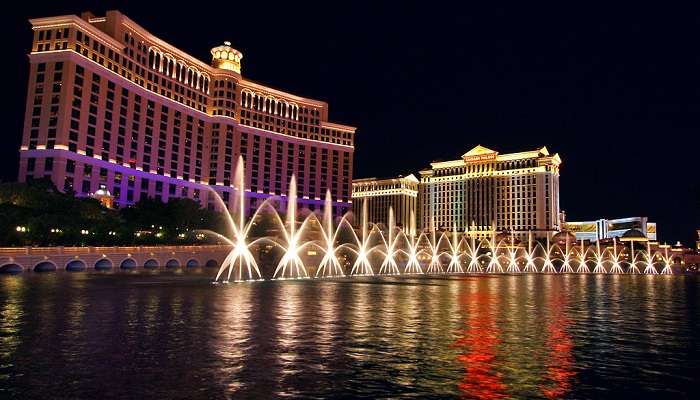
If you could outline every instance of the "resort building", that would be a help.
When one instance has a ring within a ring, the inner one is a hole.
[[[570,221],[562,222],[562,229],[574,234],[577,240],[585,240],[594,241],[613,238],[621,238],[628,230],[635,229],[642,233],[649,241],[657,241],[657,227],[655,222],[649,222],[647,217],[627,217],[629,218],[611,219],[599,219],[591,221],[569,222]]]
[[[175,197],[188,197],[210,206],[216,205],[209,189],[215,189],[227,203],[233,199],[234,173],[239,156],[244,159],[246,201],[251,209],[271,195],[286,196],[292,175],[296,176],[300,207],[319,208],[330,189],[336,213],[343,213],[350,208],[355,127],[329,122],[327,103],[278,90],[246,79],[242,74],[242,54],[227,42],[211,50],[211,64],[200,61],[152,34],[118,11],[109,11],[99,18],[90,13],[31,19],[34,38],[29,56],[30,66],[24,129],[20,153],[19,181],[49,176],[59,189],[88,197],[101,188],[111,194],[115,206],[126,206],[149,196],[165,201]]]
[[[458,230],[479,237],[489,237],[495,232],[512,232],[518,239],[525,239],[530,230],[535,238],[551,236],[560,230],[559,213],[559,171],[561,160],[558,154],[550,154],[546,147],[519,153],[503,154],[479,145],[464,154],[458,160],[432,162],[430,168],[420,171],[419,211],[422,229]]]
[[[367,221],[373,223],[382,223],[388,226],[389,222],[389,209],[392,208],[394,213],[396,226],[400,226],[407,229],[411,227],[411,218],[415,218],[417,203],[419,180],[411,173],[410,175],[384,179],[372,178],[357,179],[353,181],[352,188],[353,207],[357,217],[357,222],[362,220],[366,202]]]

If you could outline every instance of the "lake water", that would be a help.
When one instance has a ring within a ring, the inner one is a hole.
[[[34,399],[199,398],[358,397],[483,398],[696,398],[700,392],[700,281],[695,276],[637,276],[521,275],[285,281],[222,285],[211,285],[213,270],[196,273],[59,273],[0,276],[0,398]]]

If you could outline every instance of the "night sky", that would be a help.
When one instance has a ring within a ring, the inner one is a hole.
[[[0,150],[1,180],[16,180],[18,154],[25,103],[29,52],[32,37],[28,18],[93,11],[97,16],[112,8],[119,9],[156,36],[208,63],[210,48],[228,40],[243,53],[243,76],[298,95],[328,101],[331,121],[357,126],[354,177],[387,176],[415,172],[437,159],[455,159],[478,143],[503,153],[533,149],[544,145],[561,156],[561,205],[569,220],[647,216],[658,223],[659,240],[692,242],[700,225],[700,53],[698,47],[700,20],[698,9],[671,8],[667,3],[656,3],[657,8],[645,8],[640,4],[595,8],[586,3],[539,6],[531,3],[491,8],[464,5],[460,8],[429,1],[420,6],[349,2],[345,6],[308,2],[229,1],[217,6],[210,2],[169,2],[162,6],[143,1],[115,2],[56,1],[42,5],[34,1],[18,4],[21,9],[5,14],[4,55],[6,105]]]

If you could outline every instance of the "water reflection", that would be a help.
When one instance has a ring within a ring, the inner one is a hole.
[[[342,280],[267,282],[213,287],[205,276],[188,274],[84,274],[26,275],[0,278],[0,398],[39,399],[50,393],[67,398],[207,398],[348,397],[517,398],[555,398],[648,397],[696,397],[698,359],[699,287],[697,278],[681,276],[658,277],[652,280],[642,276],[572,276],[535,275],[417,278],[367,278],[359,282]]]
[[[457,348],[463,349],[462,353],[457,356],[457,360],[463,365],[464,375],[458,386],[466,398],[487,399],[498,399],[506,397],[506,386],[503,382],[501,374],[494,370],[495,360],[500,342],[500,330],[496,323],[495,309],[496,297],[489,291],[478,291],[473,286],[470,291],[460,295],[459,302],[466,316],[464,335],[454,343]]]

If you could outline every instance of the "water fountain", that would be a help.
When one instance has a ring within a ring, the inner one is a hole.
[[[363,204],[363,208],[361,224],[361,239],[352,231],[357,245],[356,259],[351,270],[350,275],[356,275],[365,276],[374,275],[374,273],[370,262],[368,258],[370,253],[369,244],[369,235],[367,231],[368,226],[367,213],[367,204],[366,200]]]
[[[557,271],[553,264],[551,259],[552,249],[550,245],[550,242],[549,235],[546,240],[546,249],[544,249],[545,253],[544,262],[541,272],[544,273],[556,273]]]
[[[493,227],[489,239],[478,239],[468,229],[463,236],[454,225],[452,232],[437,232],[432,221],[430,232],[417,232],[415,215],[411,213],[410,225],[402,230],[397,228],[393,207],[389,209],[388,229],[384,232],[368,221],[367,202],[363,202],[359,231],[354,229],[347,215],[340,217],[335,228],[333,218],[333,204],[330,191],[326,192],[323,211],[318,215],[312,212],[300,222],[297,206],[296,179],[291,177],[286,202],[286,215],[282,218],[273,204],[279,198],[269,197],[246,219],[243,161],[240,157],[235,170],[233,203],[230,210],[218,193],[211,191],[218,208],[223,209],[228,231],[216,236],[232,248],[224,259],[215,277],[214,282],[238,282],[264,279],[253,252],[267,249],[272,257],[281,257],[270,265],[276,265],[271,279],[296,279],[309,277],[304,260],[305,255],[311,255],[311,249],[321,251],[324,256],[316,266],[314,278],[375,275],[371,259],[377,261],[379,257],[370,257],[374,252],[382,256],[379,275],[424,274],[420,261],[422,254],[431,257],[424,273],[433,274],[443,272],[441,257],[450,257],[444,273],[455,274],[468,273],[488,272],[493,274],[506,273],[575,273],[590,273],[589,260],[595,262],[594,273],[623,274],[624,250],[619,252],[617,239],[603,249],[600,239],[587,247],[582,238],[578,247],[567,237],[562,249],[561,242],[552,244],[548,237],[544,245],[533,240],[531,230],[527,236],[527,244],[516,244],[515,234],[511,231],[509,240],[497,237]],[[652,252],[652,246],[640,232],[632,232],[619,240],[630,242],[629,265],[626,272],[652,275],[673,273],[667,247]],[[274,225],[274,236],[253,235],[250,230],[266,215],[268,210]],[[355,258],[349,273],[345,271],[339,256],[340,252],[354,254]],[[647,241],[646,249],[635,251],[634,241]],[[399,266],[399,260],[407,260],[402,272]],[[562,266],[557,271],[554,260]]]
[[[613,240],[613,249],[612,262],[612,266],[610,270],[610,273],[614,273],[619,274],[624,273],[624,272],[620,264],[620,255],[617,251],[617,240]]]
[[[479,253],[481,245],[480,241],[478,244],[477,244],[473,235],[470,235],[470,243],[466,244],[467,249],[466,254],[469,260],[467,271],[469,273],[478,273],[482,272],[480,263],[479,262]]]
[[[455,225],[453,228],[452,242],[450,244],[450,248],[451,252],[450,256],[450,260],[446,273],[462,273],[463,271],[461,265],[460,258],[461,254],[459,250],[460,244],[458,240],[458,233]]]
[[[393,207],[389,206],[389,221],[387,237],[386,238],[382,235],[383,242],[386,250],[385,256],[378,273],[381,275],[383,274],[392,275],[399,275],[400,273],[396,261],[396,257],[399,251],[396,247],[399,236],[395,234],[395,220],[393,211]]]
[[[647,242],[647,254],[646,252],[647,259],[646,257],[647,264],[646,268],[644,270],[644,274],[658,274],[658,272],[654,265],[653,256],[649,242]]]
[[[243,160],[240,156],[234,174],[234,181],[236,184],[236,202],[233,207],[238,210],[237,223],[234,220],[226,205],[219,195],[212,190],[215,198],[222,209],[231,230],[232,236],[231,240],[220,235],[217,235],[233,246],[232,250],[223,261],[214,281],[217,282],[224,272],[228,270],[227,279],[223,282],[228,282],[233,274],[236,281],[243,281],[248,280],[261,279],[262,276],[255,260],[250,250],[250,246],[255,242],[248,244],[248,235],[255,219],[255,214],[246,224],[245,216],[244,178]]]
[[[586,259],[586,250],[584,245],[584,241],[582,238],[580,244],[579,259],[579,263],[578,267],[576,271],[578,273],[589,273],[591,272],[587,264]]]
[[[604,253],[601,253],[600,248],[600,240],[596,240],[596,252],[594,253],[596,264],[596,265],[593,271],[595,273],[601,274],[602,273],[607,273],[607,271],[604,266]]]
[[[534,250],[532,247],[532,235],[530,230],[528,233],[527,254],[526,255],[526,265],[523,272],[531,272],[529,273],[537,272],[537,268],[535,264],[535,255],[536,247]]]
[[[277,266],[272,278],[282,279],[293,278],[307,278],[308,274],[300,255],[302,250],[313,243],[309,241],[301,244],[301,236],[307,223],[310,219],[306,217],[298,231],[296,225],[297,208],[296,199],[296,181],[293,175],[289,185],[289,191],[287,203],[287,221],[282,230],[284,234],[284,244],[280,245],[284,249],[284,254]]]
[[[418,259],[419,250],[418,249],[418,243],[420,242],[420,238],[416,240],[416,224],[414,212],[412,210],[411,215],[411,224],[407,240],[408,248],[408,260],[404,272],[407,274],[422,274],[423,272]]]
[[[336,254],[337,250],[335,246],[338,233],[342,227],[345,219],[342,217],[337,229],[333,231],[333,218],[331,194],[329,190],[326,193],[326,197],[324,205],[323,216],[322,238],[324,243],[324,256],[320,263],[316,273],[316,277],[339,277],[346,276]]]
[[[490,249],[490,253],[489,262],[486,269],[486,273],[503,273],[503,270],[498,260],[498,255],[497,251],[499,246],[496,242],[495,224],[492,229],[491,240],[489,244]]]
[[[560,271],[562,273],[574,273],[571,263],[573,254],[573,249],[570,248],[569,241],[568,237],[566,237],[565,242],[565,247],[563,255],[564,259]],[[558,249],[561,251],[561,248]]]
[[[506,272],[511,273],[517,273],[521,272],[518,263],[517,253],[518,247],[516,246],[513,232],[511,230],[511,242],[508,248],[508,254],[509,262],[507,267]]]
[[[439,239],[436,240],[436,231],[432,217],[431,218],[431,232],[430,230],[431,240],[428,241],[431,255],[431,259],[427,268],[426,273],[430,274],[443,273],[442,266],[440,260],[440,255],[441,255],[439,251],[440,243],[445,236],[441,234]]]

